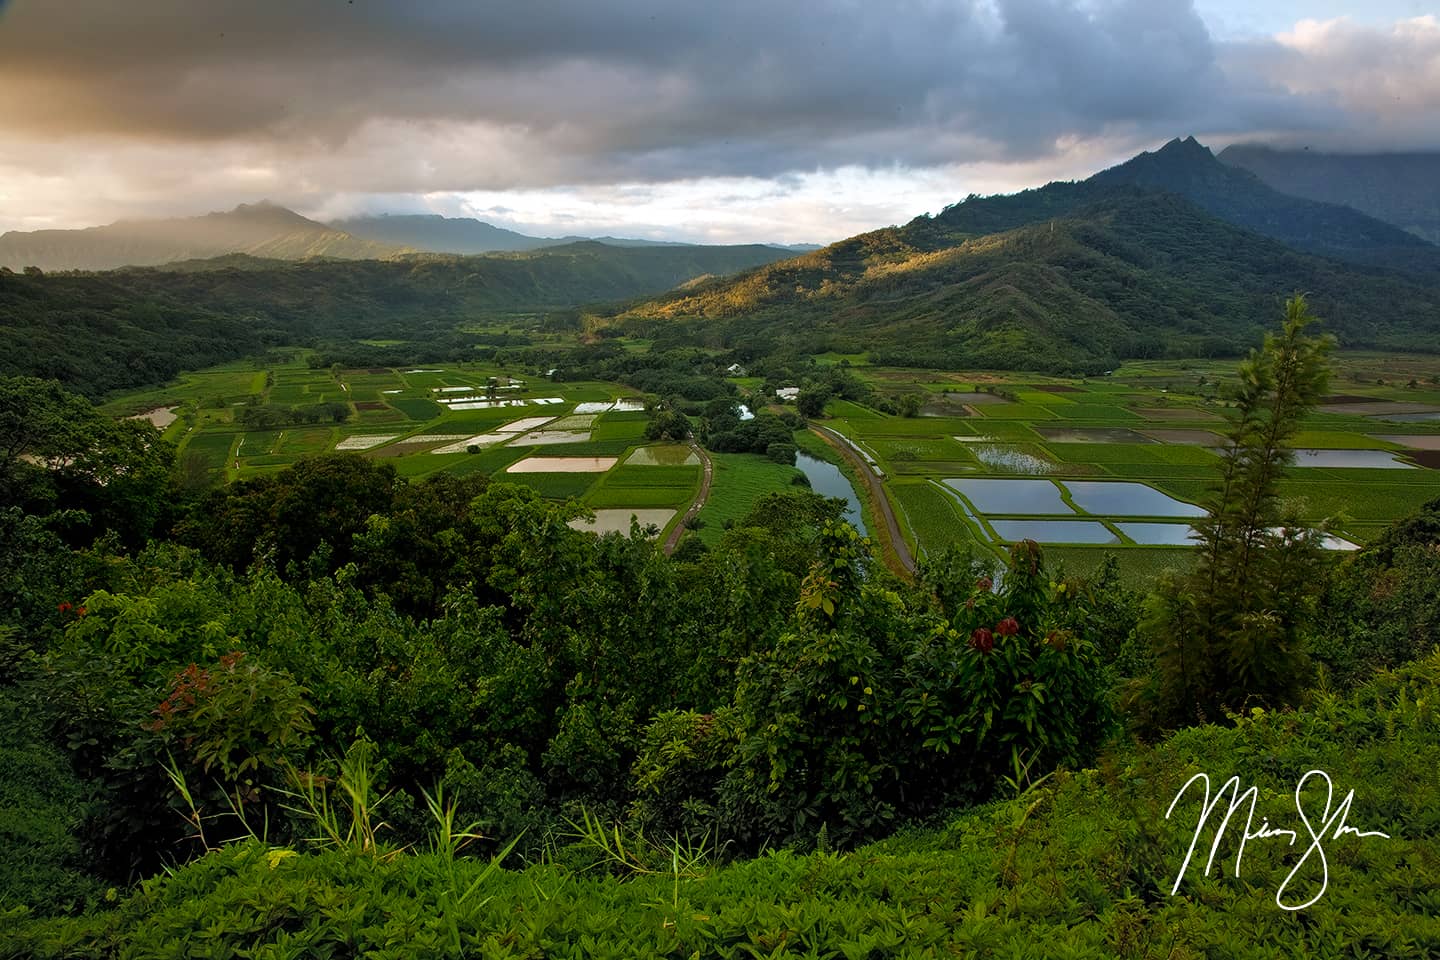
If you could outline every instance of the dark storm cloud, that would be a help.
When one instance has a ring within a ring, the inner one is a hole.
[[[839,0],[615,1],[139,0],[18,0],[0,18],[0,173],[24,196],[45,194],[70,217],[86,192],[107,198],[108,210],[226,203],[265,195],[319,204],[325,197],[692,180],[720,176],[777,178],[819,170],[1029,163],[1102,153],[1116,157],[1183,133],[1219,141],[1258,136],[1336,145],[1440,147],[1437,25],[1420,19],[1398,32],[1335,23],[1241,46],[1217,43],[1188,0]]]
[[[1054,152],[1058,141],[1117,133],[1140,140],[1211,129],[1311,128],[1334,123],[1339,109],[1326,99],[1263,89],[1236,90],[1189,0],[1049,0],[845,2],[738,0],[722,3],[679,3],[672,0],[493,0],[487,3],[264,0],[233,2],[73,0],[63,4],[21,0],[0,23],[0,126],[18,136],[115,135],[165,142],[241,141],[289,154],[369,149],[378,136],[410,138],[418,155],[443,144],[449,129],[453,148],[487,149],[482,157],[385,166],[383,189],[453,189],[733,174],[761,176],[844,164],[924,166],[961,160],[1027,158]]]

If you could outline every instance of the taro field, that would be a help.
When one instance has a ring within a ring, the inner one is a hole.
[[[121,416],[167,407],[177,415],[164,434],[177,445],[179,467],[187,482],[203,485],[252,478],[285,468],[306,457],[338,450],[392,463],[400,476],[421,478],[442,472],[465,474],[477,472],[531,487],[548,499],[576,499],[595,513],[594,521],[575,520],[575,527],[630,532],[632,520],[661,533],[677,523],[701,486],[701,463],[686,445],[647,444],[643,438],[647,417],[641,400],[622,386],[593,382],[562,382],[478,364],[388,369],[315,370],[294,357],[259,366],[238,364],[185,374],[176,384],[122,397],[106,407]]]
[[[1123,367],[1102,378],[1078,379],[857,367],[880,395],[897,398],[916,393],[922,398],[919,417],[890,416],[856,403],[835,400],[827,409],[827,425],[841,433],[883,473],[885,490],[913,551],[922,556],[966,540],[997,551],[1019,538],[1035,538],[1076,572],[1093,568],[1112,552],[1128,575],[1143,576],[1186,563],[1192,554],[1189,524],[1216,478],[1228,423],[1223,379],[1235,366],[1216,364],[1154,363]],[[1281,488],[1284,499],[1306,523],[1328,523],[1327,547],[1351,550],[1379,534],[1386,524],[1440,495],[1440,358],[1390,358],[1361,354],[1340,356],[1329,394],[1297,438],[1297,458]]]

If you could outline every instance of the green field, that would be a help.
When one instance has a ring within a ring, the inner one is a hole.
[[[331,450],[351,437],[380,434],[392,438],[360,455],[385,458],[404,477],[483,472],[526,484],[550,498],[582,497],[591,507],[671,507],[682,510],[699,489],[699,466],[624,464],[643,441],[647,413],[575,410],[579,404],[606,403],[630,392],[618,385],[593,382],[563,383],[483,364],[442,364],[410,369],[311,370],[304,351],[290,351],[265,362],[239,363],[185,374],[173,384],[116,399],[105,408],[118,415],[172,405],[180,417],[166,432],[196,469],[224,479],[260,475]],[[1003,551],[985,523],[964,519],[962,503],[937,483],[947,478],[1027,477],[1136,481],[1192,504],[1202,502],[1216,476],[1225,425],[1224,390],[1232,362],[1132,363],[1103,378],[1070,379],[977,372],[950,373],[863,366],[856,370],[882,397],[921,393],[932,416],[898,417],[846,399],[830,402],[825,422],[876,460],[908,544],[921,556],[970,540]],[[1428,382],[1424,361],[1359,354],[1339,357],[1331,390],[1335,400],[1313,413],[1296,444],[1314,449],[1405,455],[1410,449],[1384,436],[1440,436],[1440,423],[1380,420],[1388,404],[1440,404],[1440,389],[1412,387],[1384,376],[1386,368],[1403,369]],[[1281,489],[1288,503],[1310,522],[1329,521],[1333,531],[1357,543],[1367,542],[1386,523],[1440,494],[1440,474],[1431,468],[1295,467]],[[716,454],[713,488],[701,515],[701,540],[712,544],[765,493],[790,490],[798,471],[754,454]],[[1093,569],[1107,552],[1116,554],[1126,575],[1141,576],[1187,556],[1185,548],[1134,545],[1120,538],[1110,545],[1053,544],[1074,571]],[[347,422],[245,429],[241,419],[250,405],[300,409],[325,400],[348,402],[353,410]],[[531,456],[618,457],[618,465],[605,473],[505,475],[510,463]],[[524,430],[498,437],[509,423],[540,418],[550,421],[539,429],[589,431],[589,439],[538,445],[515,444]],[[483,400],[491,378],[504,389],[496,396],[522,405],[453,411],[442,399]],[[479,453],[431,451],[482,436]],[[1077,513],[1072,518],[1110,525],[1115,516]],[[808,450],[813,436],[796,435]]]
[[[698,532],[703,543],[714,544],[723,535],[726,521],[736,521],[745,516],[759,498],[770,492],[809,488],[792,486],[793,478],[804,476],[797,468],[777,463],[757,454],[728,453],[713,453],[714,471],[710,496],[698,515],[703,524]]]
[[[1035,378],[989,372],[946,375],[890,368],[857,370],[882,396],[922,391],[928,398],[921,409],[944,411],[947,416],[894,417],[849,401],[830,403],[827,423],[876,459],[907,537],[921,555],[932,554],[951,544],[989,536],[975,521],[963,519],[961,502],[937,484],[948,477],[1136,481],[1192,504],[1202,503],[1217,478],[1225,423],[1224,382],[1235,375],[1232,363],[1129,364],[1104,379]],[[1307,522],[1328,522],[1333,532],[1361,545],[1374,536],[1383,522],[1404,515],[1440,493],[1440,473],[1429,468],[1389,469],[1327,465],[1293,467],[1281,493]],[[1323,405],[1308,420],[1295,445],[1303,448],[1405,455],[1410,449],[1381,436],[1440,434],[1440,423],[1382,420],[1390,403],[1398,412],[1427,401],[1428,391],[1394,383],[1376,384],[1367,372],[1385,366],[1377,357],[1339,357],[1331,390],[1336,402]],[[1143,578],[1189,559],[1185,547],[1130,544],[1128,537],[1109,544],[1084,545],[1064,542],[1076,528],[1052,526],[1055,552],[1074,573],[1094,570],[1108,552],[1115,554],[1126,577]],[[1091,515],[1078,507],[1067,518],[1099,525],[1116,536],[1115,514]],[[1024,520],[1029,514],[983,513],[984,519]],[[966,406],[941,395],[959,393]],[[986,393],[964,397],[982,383]],[[988,544],[998,552],[1006,545],[998,540]]]

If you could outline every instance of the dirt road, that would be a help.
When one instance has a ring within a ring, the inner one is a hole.
[[[713,462],[706,451],[702,448],[692,438],[689,443],[690,448],[700,459],[703,467],[701,488],[679,523],[672,529],[663,546],[666,555],[672,554],[687,529],[686,523],[699,513],[707,501],[713,477]]]
[[[872,507],[872,513],[883,519],[883,529],[877,532],[883,557],[892,570],[904,576],[912,575],[916,568],[915,561],[903,537],[898,520],[883,490],[881,478],[873,467],[865,461],[843,436],[826,427],[812,424],[810,430],[839,452],[855,470],[864,483],[866,496]]]

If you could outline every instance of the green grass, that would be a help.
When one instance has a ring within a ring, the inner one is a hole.
[[[1385,449],[1389,450],[1402,449],[1397,445],[1364,434],[1346,431],[1322,430],[1307,430],[1299,432],[1292,445],[1297,448],[1332,449]],[[1381,430],[1379,432],[1389,432],[1395,434],[1403,434],[1407,431],[1397,430],[1389,431]]]
[[[596,508],[618,507],[622,508],[679,507],[686,505],[693,499],[694,491],[690,488],[668,487],[641,487],[612,485],[608,481],[595,487],[586,499],[589,505]]]
[[[280,435],[279,430],[267,431],[249,432],[244,435],[239,451],[240,455],[248,457],[264,456],[272,452]]]
[[[920,555],[940,553],[949,545],[976,540],[976,531],[962,518],[955,499],[928,482],[907,480],[889,485],[896,512],[911,531]]]
[[[828,417],[840,419],[870,419],[886,417],[886,415],[870,408],[847,400],[832,400],[826,405],[825,412]]]
[[[595,439],[579,442],[531,446],[526,448],[536,455],[543,456],[622,457],[634,445],[634,441],[624,438],[603,440]]]
[[[453,454],[434,454],[428,453],[391,460],[400,476],[411,477],[422,476],[459,465],[479,455],[473,455],[462,452]]]
[[[324,452],[332,447],[333,435],[332,429],[327,427],[315,428],[287,428],[281,432],[278,445],[273,452],[297,457],[315,455]]]
[[[528,455],[530,451],[526,448],[517,448],[506,446],[501,446],[484,450],[477,454],[466,454],[464,459],[447,468],[448,472],[458,475],[468,475],[474,473],[490,474],[493,480],[510,482],[510,478],[518,479],[519,475],[508,475],[503,472],[506,467]],[[417,457],[431,456],[448,457],[448,455],[421,454]]]
[[[529,474],[504,474],[506,482],[532,487],[543,496],[550,499],[562,500],[572,497],[581,497],[594,486],[599,475],[591,473],[533,473]]]
[[[633,487],[677,487],[689,490],[698,486],[702,469],[699,465],[689,466],[682,465],[668,466],[661,465],[649,466],[633,466],[619,465],[607,474],[606,485]]]
[[[439,404],[427,398],[408,398],[391,396],[387,402],[400,411],[409,419],[421,422],[429,421],[441,416],[444,412],[444,408]]]
[[[867,446],[881,459],[892,462],[899,461],[966,461],[970,456],[965,445],[946,437],[930,438],[915,437],[899,438],[884,438],[876,437],[866,439]]]
[[[211,472],[224,471],[230,464],[230,454],[237,437],[236,433],[205,432],[194,433],[185,445],[183,453],[187,456],[197,455],[202,458],[205,468]]]
[[[1404,483],[1286,480],[1281,483],[1281,497],[1298,503],[1302,517],[1312,520],[1344,514],[1356,521],[1386,521],[1412,513],[1440,494],[1440,486],[1435,483]],[[1392,474],[1396,471],[1383,471]]]
[[[638,419],[634,419],[637,415],[625,413],[608,413],[602,415],[595,421],[591,435],[593,441],[623,441],[627,444],[638,442],[643,438],[648,418],[643,413],[638,415]]]
[[[976,408],[984,420],[1019,420],[1026,421],[1059,419],[1059,415],[1053,409],[1035,404],[1017,403],[1008,403],[1004,404],[978,404]]]
[[[792,484],[792,478],[804,475],[795,467],[777,463],[757,454],[711,453],[714,467],[710,497],[698,515],[705,525],[698,531],[701,539],[708,544],[716,543],[723,533],[723,523],[741,519],[761,496],[771,492],[790,492],[804,488]]]
[[[463,433],[473,435],[490,432],[496,427],[521,418],[509,411],[484,410],[486,411],[465,411],[447,414],[442,422],[426,428],[425,433],[458,434]]]
[[[1067,420],[1130,421],[1139,419],[1138,415],[1120,406],[1106,404],[1082,403],[1070,403],[1071,404],[1056,407],[1055,412],[1061,417]]]
[[[1062,564],[1066,576],[1090,576],[1098,570],[1106,555],[1115,555],[1122,581],[1132,586],[1143,587],[1152,582],[1157,575],[1168,570],[1183,571],[1194,563],[1195,553],[1192,549],[1163,547],[1049,546],[1043,549],[1048,564]]]
[[[849,436],[860,438],[887,436],[892,437],[932,437],[975,432],[968,428],[969,421],[962,418],[922,417],[911,418],[878,416],[870,419],[857,418],[853,420],[841,419],[825,425]],[[982,428],[978,432],[984,433],[989,432]]]
[[[982,422],[973,420],[956,424],[956,429],[949,431],[952,435],[969,436],[985,436],[1001,441],[1037,442],[1043,438],[1027,424],[1015,421],[998,421]]]
[[[1068,463],[1122,464],[1153,464],[1162,462],[1162,457],[1155,448],[1159,445],[1133,444],[1047,442],[1044,446],[1057,461]]]

